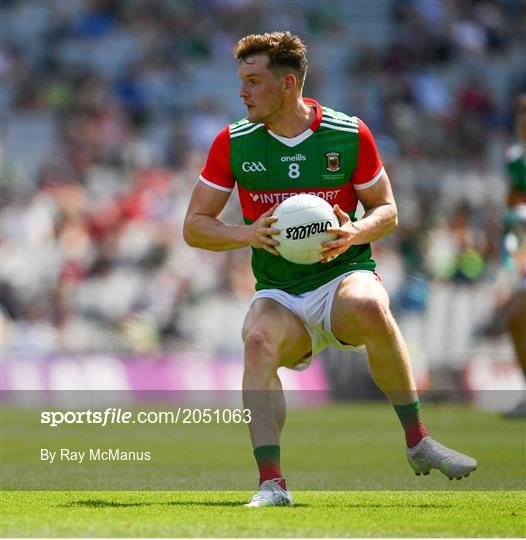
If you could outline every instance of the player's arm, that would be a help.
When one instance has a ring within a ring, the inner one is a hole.
[[[345,251],[352,245],[367,244],[375,241],[391,233],[397,227],[397,209],[388,176],[383,167],[372,134],[364,123],[360,121],[359,130],[359,149],[357,166],[352,179],[356,194],[365,209],[365,213],[362,219],[352,222],[347,214],[336,205],[334,209],[341,225],[336,228],[328,228],[327,232],[333,232],[338,235],[338,239],[322,243],[325,249],[323,262],[327,262]]]
[[[365,213],[362,219],[355,222],[349,222],[353,232],[353,244],[364,244],[373,242],[389,234],[395,230],[398,224],[397,215],[397,209],[387,172],[383,171],[379,179],[372,187],[362,190],[357,191],[358,198],[364,207]]]
[[[231,225],[223,223],[218,217],[230,196],[230,192],[225,192],[209,186],[199,181],[194,188],[185,219],[183,233],[185,240],[190,246],[215,251],[222,251],[236,249],[251,246],[257,248],[262,248],[274,254],[279,255],[273,246],[278,245],[277,241],[273,240],[271,234],[279,234],[279,230],[271,227],[271,224],[278,219],[272,216],[275,206],[260,216],[257,221],[250,225]]]
[[[337,228],[328,228],[326,232],[333,232],[338,235],[338,239],[322,243],[325,249],[323,262],[327,262],[345,251],[352,245],[357,245],[371,243],[393,232],[397,225],[397,210],[387,173],[383,172],[379,180],[371,187],[358,192],[358,197],[365,210],[363,218],[355,222],[351,221],[347,213],[341,210],[337,204],[334,209],[341,226]]]
[[[235,182],[230,166],[230,135],[228,127],[219,133],[213,143],[208,156],[207,162],[193,191],[184,223],[183,234],[186,242],[191,246],[216,251],[230,250],[250,246],[264,249],[278,256],[274,246],[279,244],[271,236],[280,233],[270,225],[277,219],[272,216],[275,207],[264,213],[252,225],[227,225],[218,218],[227,201],[234,186]]]

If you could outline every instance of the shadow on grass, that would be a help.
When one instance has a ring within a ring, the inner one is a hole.
[[[70,503],[57,505],[58,507],[67,508],[76,508],[80,507],[95,508],[123,508],[134,507],[153,506],[157,505],[162,506],[172,506],[217,507],[241,507],[243,503],[241,502],[225,501],[217,501],[199,502],[192,500],[183,500],[160,502],[122,502],[110,501],[99,499],[88,499],[84,500],[73,501]],[[310,505],[304,504],[296,504],[295,507],[307,507]]]
[[[74,508],[78,507],[95,508],[127,508],[131,507],[162,506],[183,506],[206,507],[241,507],[243,503],[236,501],[216,501],[200,502],[193,500],[184,500],[156,502],[127,502],[109,501],[101,499],[87,499],[83,500],[73,501],[71,503],[56,505],[63,508]],[[381,509],[396,508],[419,509],[444,509],[453,508],[455,505],[447,503],[417,503],[413,504],[401,503],[363,503],[349,504],[343,503],[341,504],[324,504],[323,507],[328,508],[346,508],[353,509],[374,508]],[[310,504],[300,503],[295,503],[294,508],[305,508],[311,506]]]

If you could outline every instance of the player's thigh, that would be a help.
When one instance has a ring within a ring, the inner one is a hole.
[[[310,354],[312,347],[311,338],[300,318],[294,313],[278,302],[269,298],[258,298],[252,305],[243,324],[242,336],[245,343],[248,335],[255,336],[260,340],[264,340],[267,346],[276,352],[280,366],[292,367]]]
[[[522,288],[513,292],[511,297],[509,301],[508,308],[507,321],[508,325],[515,325],[519,324],[524,328],[524,332],[526,335],[526,327],[525,323],[526,319],[526,288]]]
[[[345,343],[353,345],[360,345],[364,343],[364,333],[368,325],[380,314],[389,313],[389,298],[384,288],[374,273],[354,272],[345,278],[339,286],[334,297],[331,312],[331,326],[332,332],[337,339]]]

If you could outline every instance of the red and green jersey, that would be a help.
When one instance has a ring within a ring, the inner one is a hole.
[[[509,149],[507,155],[507,168],[511,182],[511,190],[516,196],[519,201],[526,204],[526,157],[525,146],[522,144],[516,144]]]
[[[250,224],[276,203],[298,193],[309,193],[321,197],[332,205],[337,204],[354,220],[358,201],[356,191],[369,188],[377,182],[383,173],[383,167],[373,138],[367,126],[360,120],[321,106],[315,100],[305,99],[306,104],[315,108],[317,116],[308,130],[293,138],[280,137],[262,124],[250,123],[246,118],[228,126],[220,132],[213,143],[205,166],[200,176],[200,181],[218,190],[231,191],[237,186],[244,222]],[[376,265],[372,259],[370,244],[352,246],[329,264],[298,265],[260,249],[253,249],[252,266],[257,282],[256,289],[278,288],[292,294],[300,294],[313,290],[345,272],[358,269],[374,270]]]

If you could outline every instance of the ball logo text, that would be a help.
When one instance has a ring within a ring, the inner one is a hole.
[[[286,239],[297,240],[303,239],[311,236],[324,233],[331,224],[331,222],[327,220],[328,221],[322,221],[314,222],[309,224],[292,227],[288,227],[285,232],[286,232]]]

